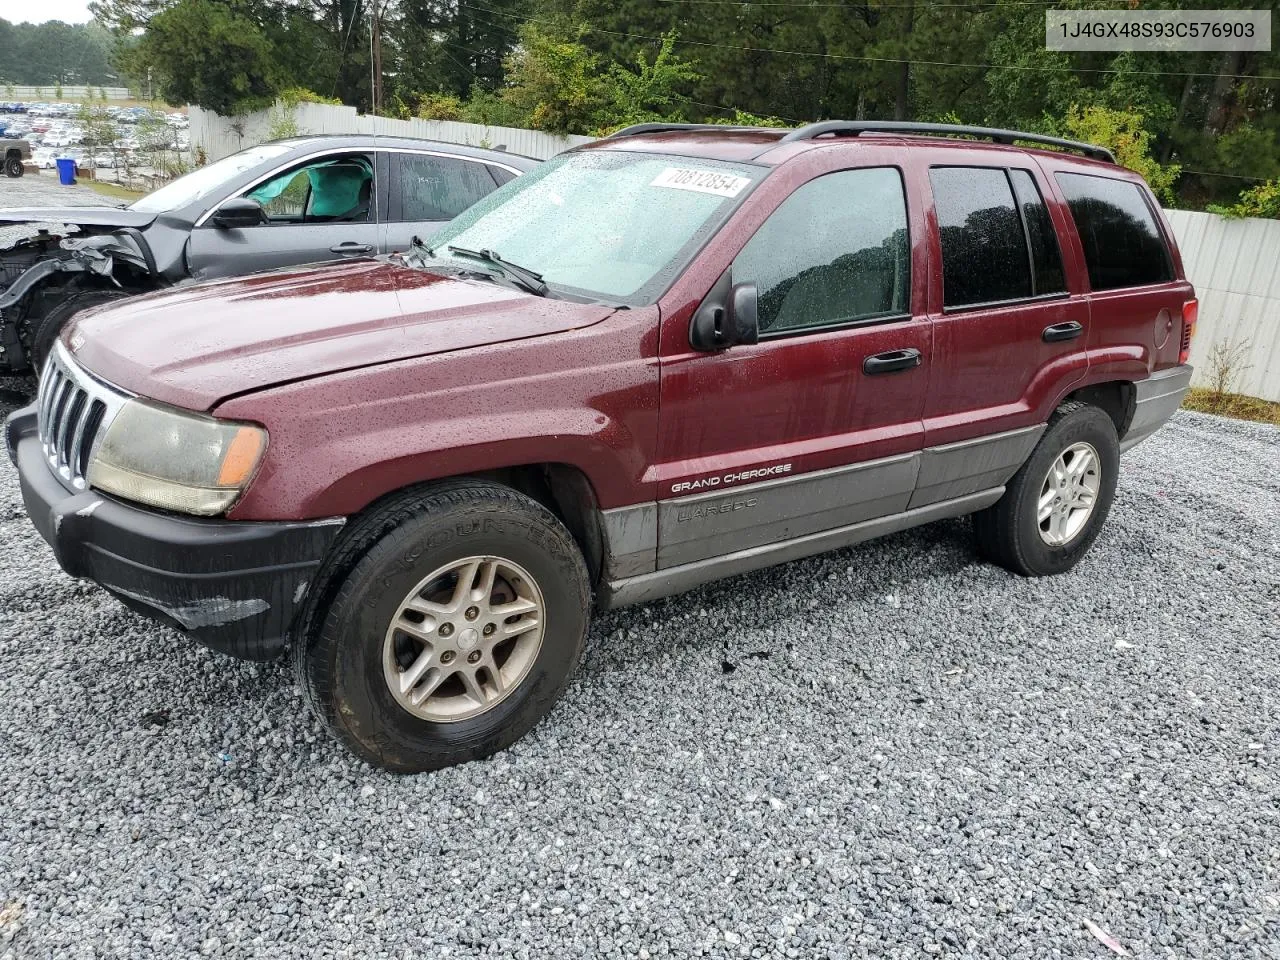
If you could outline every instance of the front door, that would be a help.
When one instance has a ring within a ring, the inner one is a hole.
[[[920,291],[921,263],[913,285],[912,234],[921,228],[918,216],[911,227],[901,170],[889,165],[827,172],[799,186],[782,201],[735,257],[729,269],[732,284],[756,284],[761,341],[715,353],[693,352],[687,342],[662,345],[657,567],[666,568],[791,539],[904,511],[914,490],[921,444],[922,414],[932,355],[931,330]]]
[[[379,252],[374,154],[358,151],[348,151],[313,158],[265,179],[243,194],[261,204],[266,218],[260,225],[228,229],[216,225],[212,216],[192,232],[188,254],[192,275],[201,279],[235,275],[307,263],[372,255]]]

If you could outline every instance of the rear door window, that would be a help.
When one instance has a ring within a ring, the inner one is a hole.
[[[940,167],[931,169],[930,176],[942,247],[944,302],[945,307],[959,307],[1029,298],[1033,289],[1027,242],[1009,179],[1003,168]]]
[[[402,153],[399,157],[399,186],[400,190],[399,221],[437,221],[450,220],[496,189],[498,185],[490,171],[490,166],[482,162],[434,155]]]
[[[1010,178],[1026,230],[1031,254],[1033,291],[1036,296],[1064,292],[1066,288],[1065,277],[1056,233],[1049,214],[1033,177],[1027,170],[1014,168],[1009,171]]]
[[[1058,172],[1056,178],[1065,196],[1083,247],[1092,290],[1105,290],[1166,282],[1174,279],[1171,258],[1143,190],[1135,183],[1098,176]]]

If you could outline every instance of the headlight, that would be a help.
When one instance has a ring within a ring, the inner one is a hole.
[[[267,445],[267,432],[258,426],[214,419],[143,401],[129,400],[117,413],[90,460],[86,478],[90,486],[129,500],[169,510],[203,516],[221,515],[236,501],[254,475]]]

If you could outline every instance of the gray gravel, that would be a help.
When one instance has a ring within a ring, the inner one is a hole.
[[[1071,575],[1031,582],[975,561],[962,522],[950,522],[747,577],[597,621],[579,677],[547,723],[496,759],[426,776],[396,779],[349,759],[311,719],[284,665],[250,665],[219,658],[126,611],[96,588],[64,578],[23,514],[12,469],[0,464],[0,541],[6,546],[0,624],[0,958],[24,957],[863,957],[1108,958],[1107,932],[1135,958],[1280,957],[1280,430],[1181,413],[1167,429],[1128,455],[1112,519],[1090,557]]]

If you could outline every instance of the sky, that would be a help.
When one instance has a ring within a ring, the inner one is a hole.
[[[91,19],[88,7],[89,0],[0,0],[0,17],[11,22],[23,22],[40,23],[51,20],[59,20],[70,23],[83,23]]]

